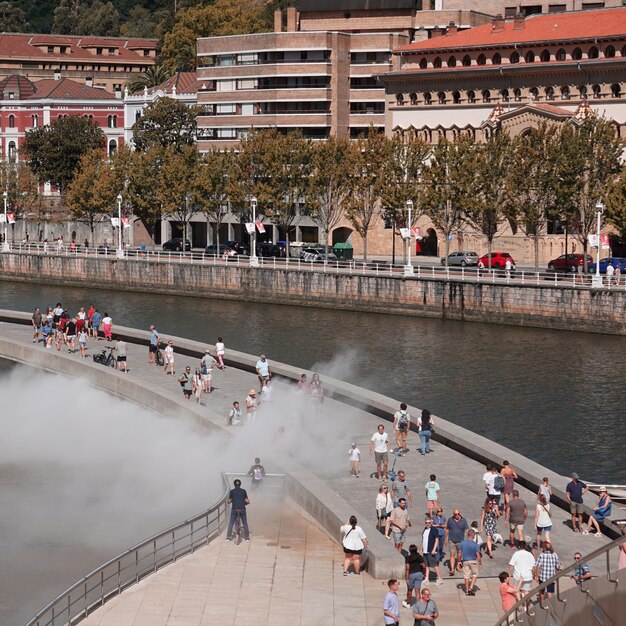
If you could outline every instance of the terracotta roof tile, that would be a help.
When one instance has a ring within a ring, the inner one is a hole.
[[[560,41],[583,40],[593,38],[603,38],[626,37],[626,8],[615,8],[611,9],[589,10],[550,14],[539,14],[530,16],[525,19],[522,27],[516,27],[513,19],[502,20],[500,28],[494,28],[492,22],[464,30],[417,42],[398,48],[398,52],[412,51],[419,52],[475,47],[487,47],[514,44]]]
[[[0,81],[0,98],[5,99],[9,99],[9,94],[14,93],[14,99],[23,99],[32,96],[36,90],[35,84],[25,76],[17,75],[10,75]]]
[[[96,99],[109,100],[116,100],[115,95],[101,89],[90,87],[85,84],[65,78],[57,80],[51,79],[45,79],[38,81],[34,84],[36,91],[29,99],[57,98],[58,99],[87,99],[92,100]]]
[[[207,82],[206,80],[198,81],[196,72],[178,72],[156,87],[148,91],[151,92],[160,90],[168,94],[172,94],[175,87],[177,94],[194,94],[198,92],[202,83]]]

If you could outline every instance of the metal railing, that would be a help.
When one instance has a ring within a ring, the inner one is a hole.
[[[32,618],[25,626],[61,626],[78,623],[94,610],[129,587],[168,564],[210,542],[221,533],[226,523],[226,512],[228,493],[228,483],[225,475],[221,475],[225,490],[219,501],[202,513],[173,526],[137,544],[99,567],[64,591]]]
[[[525,622],[524,616],[530,617],[530,625],[538,610],[549,610],[544,601],[546,589],[555,583],[554,600],[562,603],[567,601],[562,596],[562,581],[568,579],[580,564],[574,563],[561,570],[553,577],[533,589],[496,622],[495,626],[509,626],[513,624]],[[618,571],[615,565],[612,569],[610,559],[612,550],[619,549],[622,544],[626,542],[626,534],[610,543],[606,544],[582,558],[581,562],[588,563],[604,555],[606,559],[606,573],[609,583],[618,583],[616,571]],[[589,581],[584,581],[576,585],[580,593],[589,593]],[[626,575],[626,569],[623,574]]]
[[[125,262],[144,261],[171,264],[184,264],[206,266],[226,266],[249,267],[249,257],[243,255],[225,256],[208,254],[202,251],[178,252],[155,249],[125,248],[121,259],[116,248],[100,246],[95,248],[60,246],[51,243],[46,247],[40,243],[12,243],[10,252],[17,254],[112,259]],[[414,275],[406,279],[502,284],[581,289],[592,289],[592,274],[525,270],[481,269],[474,267],[455,267],[436,265],[414,265]],[[381,262],[335,261],[306,261],[297,257],[258,257],[258,268],[340,274],[404,278],[404,266]],[[626,290],[626,276],[608,279],[604,275],[602,290]]]

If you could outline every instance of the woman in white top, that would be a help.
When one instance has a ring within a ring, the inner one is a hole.
[[[106,311],[102,320],[102,325],[104,336],[107,341],[112,341],[112,319]]]
[[[536,506],[534,522],[536,529],[537,537],[536,535],[537,548],[540,549],[542,545],[541,540],[542,531],[546,542],[550,542],[550,532],[552,529],[552,522],[550,510],[550,506],[545,497],[546,496],[540,495],[538,504]]]
[[[192,380],[192,385],[195,397],[196,397],[196,403],[199,403],[203,390],[203,386],[201,374],[199,369],[196,369]]]
[[[378,488],[380,489],[376,497],[376,503],[375,503],[377,518],[377,527],[380,531],[384,525],[385,527],[385,537],[389,540],[390,515],[393,510],[393,500],[386,484]]]
[[[343,575],[347,577],[351,562],[357,575],[360,573],[360,556],[364,549],[368,551],[368,543],[364,532],[357,524],[357,517],[351,516],[348,522],[340,528],[343,535],[342,544],[345,555],[343,569]]]
[[[170,340],[167,345],[164,351],[164,364],[163,375],[167,374],[168,367],[170,370],[170,374],[174,376],[174,363],[175,359],[174,354],[173,342]]]
[[[218,368],[224,371],[225,367],[223,358],[225,354],[225,346],[223,342],[223,338],[218,336],[218,340],[215,345],[216,355],[218,363]]]

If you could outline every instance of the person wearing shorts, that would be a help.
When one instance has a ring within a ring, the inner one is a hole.
[[[520,541],[524,540],[524,525],[528,515],[528,510],[526,505],[519,495],[519,490],[515,489],[512,492],[512,497],[509,501],[508,507],[505,514],[508,518],[510,543],[511,549],[515,547],[515,534],[517,531],[517,539]]]
[[[518,550],[514,552],[509,562],[509,572],[513,577],[514,582],[517,587],[521,580],[520,591],[522,595],[526,595],[531,589],[533,585],[533,572],[535,564],[535,559],[532,553],[528,551],[526,541],[520,541],[518,545]]]
[[[123,371],[127,374],[127,346],[126,342],[122,341],[120,337],[117,337],[115,346],[117,365],[117,369]]]
[[[425,526],[422,532],[422,552],[426,566],[425,578],[428,583],[430,575],[430,570],[433,569],[436,575],[436,580],[435,584],[439,585],[443,583],[440,576],[438,553],[439,536],[437,530],[432,525],[432,521],[430,517],[426,517],[424,524]]]
[[[149,345],[148,364],[156,364],[156,354],[160,341],[160,337],[154,325],[149,326],[150,337],[149,341]]]
[[[390,517],[390,524],[394,545],[399,552],[402,552],[402,549],[405,539],[407,528],[411,525],[407,508],[407,500],[404,498],[400,498],[398,502],[398,507],[394,508]]]
[[[566,488],[566,496],[570,506],[572,528],[574,532],[582,532],[583,497],[583,496],[588,490],[588,486],[580,480],[577,473],[572,473],[571,477],[572,479]]]
[[[370,455],[374,454],[377,468],[377,474],[378,480],[387,481],[388,457],[388,453],[391,449],[389,442],[387,433],[385,433],[384,424],[379,424],[377,428],[377,432],[372,435],[370,442]]]
[[[32,342],[36,344],[39,340],[39,336],[42,326],[42,316],[39,307],[36,307],[32,316],[32,325],[34,333]]]
[[[410,544],[408,554],[405,554],[405,579],[407,583],[407,596],[406,601],[401,602],[404,608],[410,608],[414,592],[416,601],[418,600],[421,586],[425,576],[425,565],[424,558],[418,552],[418,547],[414,544]]]
[[[201,360],[201,376],[203,389],[204,393],[211,393],[212,389],[212,377],[213,369],[216,364],[215,359],[211,356],[209,347],[207,348],[204,355]]]
[[[192,394],[193,390],[192,375],[190,366],[187,366],[181,377],[177,380],[181,385],[183,389],[183,394],[185,399],[189,400]]]
[[[471,528],[467,534],[467,539],[464,539],[460,544],[457,555],[460,563],[462,563],[462,571],[464,579],[466,596],[475,596],[474,589],[482,562],[480,547],[475,540],[475,533]]]

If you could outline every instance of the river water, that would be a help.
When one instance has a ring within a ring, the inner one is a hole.
[[[0,282],[0,307],[28,311],[35,306],[52,306],[59,300],[73,312],[93,302],[121,325],[143,328],[154,322],[162,335],[172,334],[212,343],[221,335],[228,347],[306,368],[318,368],[321,372],[366,387],[414,405],[424,408],[515,450],[565,475],[576,470],[583,478],[597,482],[626,483],[623,443],[626,432],[626,393],[622,363],[626,348],[625,337],[321,309],[174,296],[150,295],[81,288],[53,287]]]

